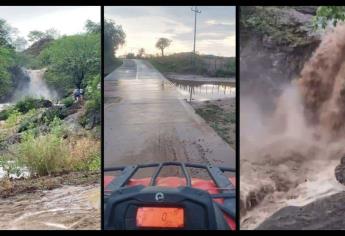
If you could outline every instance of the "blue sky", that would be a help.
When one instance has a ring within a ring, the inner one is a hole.
[[[172,43],[170,47],[165,50],[167,54],[178,52],[192,52],[193,44],[194,14],[191,10],[191,6],[151,6],[147,7],[119,6],[105,6],[105,17],[113,20],[117,24],[121,25],[126,34],[126,44],[118,50],[117,55],[122,55],[131,52],[136,53],[139,48],[144,48],[147,53],[152,54],[160,53],[154,46],[158,38],[163,37],[172,39]],[[202,54],[211,54],[221,56],[235,56],[235,17],[235,7],[227,6],[198,6],[202,13],[198,14],[197,23],[197,34],[196,51]]]

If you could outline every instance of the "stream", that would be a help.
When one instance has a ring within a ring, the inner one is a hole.
[[[81,229],[90,230],[95,230],[100,229],[100,184],[96,184],[88,186],[65,186],[53,190],[39,191],[32,193],[26,193],[3,199],[0,200],[0,229],[25,230],[31,230],[36,229],[45,230]]]

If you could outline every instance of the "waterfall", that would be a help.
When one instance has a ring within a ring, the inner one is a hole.
[[[45,74],[46,69],[32,70],[23,68],[24,73],[30,78],[29,83],[25,86],[15,91],[13,97],[13,101],[17,101],[24,97],[28,96],[37,98],[41,98],[42,97],[49,100],[53,100],[58,98],[57,92],[51,89],[49,89],[43,78],[44,72]]]

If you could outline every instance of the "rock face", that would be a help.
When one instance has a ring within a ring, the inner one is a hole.
[[[339,182],[344,185],[345,185],[345,155],[341,160],[339,165],[336,167],[335,172],[335,176],[338,181]]]
[[[278,211],[256,228],[256,230],[340,230],[345,228],[345,192],[341,192],[330,196],[313,202],[302,207],[294,207],[292,206],[286,207]]]
[[[249,83],[250,86],[241,86],[241,93],[257,93],[259,98],[265,97],[261,104],[268,104],[275,100],[270,97],[279,95],[280,87],[298,76],[306,61],[320,42],[320,36],[313,31],[312,22],[312,16],[316,11],[316,7],[251,7],[241,7],[240,36],[240,64],[241,84]],[[259,96],[264,94],[266,96]]]

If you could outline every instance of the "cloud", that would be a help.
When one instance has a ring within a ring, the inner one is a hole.
[[[166,50],[167,54],[172,53],[192,51],[193,43],[194,21],[194,15],[190,7],[180,6],[128,7],[116,6],[111,7],[105,7],[105,16],[114,20],[118,24],[122,26],[127,36],[126,43],[122,48],[118,50],[117,55],[121,55],[130,52],[136,53],[139,48],[144,48],[147,53],[154,54],[158,52],[154,45],[159,37],[166,37],[173,40],[171,46]],[[235,36],[235,8],[230,6],[220,7],[208,7],[204,6],[200,8],[203,12],[198,16],[197,29],[197,43],[198,51],[203,54],[219,54],[223,56],[233,56],[231,46],[236,43],[234,38],[228,38]],[[234,41],[230,43],[229,39]]]
[[[211,25],[211,26],[215,25],[228,26],[235,26],[235,22],[222,22],[212,19],[210,20],[205,21],[206,26],[207,25]]]

